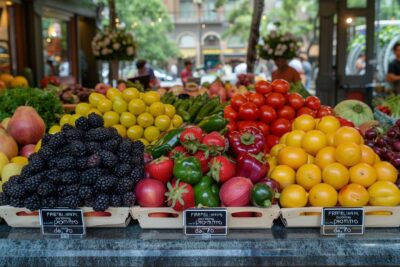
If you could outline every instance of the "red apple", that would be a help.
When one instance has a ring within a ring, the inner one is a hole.
[[[29,144],[24,146],[23,146],[21,150],[20,151],[20,155],[25,157],[28,158],[31,154],[35,153],[35,145],[33,144]]]

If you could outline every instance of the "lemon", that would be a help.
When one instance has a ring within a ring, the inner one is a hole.
[[[81,103],[77,104],[77,105],[75,109],[75,113],[83,116],[86,116],[91,108],[91,105],[88,103]]]
[[[121,92],[116,88],[109,88],[107,91],[106,95],[108,99],[113,100],[114,100],[115,95],[116,96],[120,96],[121,94]]]
[[[141,138],[137,140],[141,142],[146,146],[148,146],[150,144],[146,139],[142,138]]]
[[[112,107],[112,102],[108,99],[103,99],[98,102],[97,108],[100,112],[104,113],[108,111],[111,111]]]
[[[146,106],[142,99],[134,99],[130,101],[128,106],[129,112],[135,115],[139,115],[145,112]]]
[[[94,92],[89,95],[89,103],[93,106],[97,106],[99,101],[106,98],[105,97],[105,96],[99,93]]]
[[[168,129],[169,128],[171,123],[171,119],[166,115],[160,115],[156,117],[155,121],[155,125],[160,131],[164,131]]]
[[[153,91],[149,91],[145,93],[144,92],[143,98],[144,103],[149,106],[153,103],[161,101],[160,100],[160,96],[157,92]]]
[[[91,108],[88,113],[89,116],[91,113],[94,113],[98,115],[102,116],[102,114],[99,110],[95,108]]]
[[[11,159],[11,163],[17,163],[23,166],[27,165],[28,163],[28,159],[25,157],[21,156],[17,156]]]
[[[1,179],[3,183],[9,180],[9,178],[15,175],[19,175],[21,173],[23,166],[23,165],[16,163],[10,163],[6,165],[5,165],[1,173]]]
[[[163,103],[159,102],[155,102],[151,104],[149,108],[149,112],[155,117],[165,114],[165,108]]]
[[[127,111],[128,107],[128,104],[122,99],[123,100],[117,99],[116,98],[113,102],[113,110],[117,112],[117,113],[121,113]]]
[[[125,126],[124,126],[120,124],[116,124],[116,125],[111,126],[116,129],[119,135],[124,138],[126,137],[126,130]]]
[[[183,119],[178,115],[174,115],[172,119],[172,123],[175,128],[176,128],[182,125],[183,123]]]
[[[136,124],[136,116],[131,113],[127,112],[122,112],[120,115],[120,122],[123,126],[128,127],[130,127]]]
[[[61,131],[61,127],[58,125],[54,125],[49,129],[48,133],[50,134],[54,134],[57,133]]]
[[[69,123],[71,116],[70,114],[66,114],[62,116],[60,120],[60,126],[64,126],[62,125]]]
[[[128,127],[127,134],[128,138],[132,140],[132,141],[140,139],[143,135],[144,130],[143,129],[140,125],[135,125],[129,128]]]
[[[39,140],[37,144],[36,143],[34,151],[37,152],[40,150],[42,142],[42,140]]]
[[[138,89],[134,88],[126,88],[122,93],[122,98],[123,96],[124,100],[128,101],[128,102],[133,99],[137,99],[141,97],[140,96]]]
[[[103,117],[104,121],[104,127],[109,127],[115,125],[119,123],[119,114],[117,112],[113,111],[109,111],[105,113],[104,113]]]
[[[137,123],[144,128],[148,127],[152,125],[153,125],[154,119],[152,115],[148,113],[141,113],[137,118]]]
[[[165,114],[171,118],[171,120],[176,113],[176,110],[174,106],[170,104],[164,104],[165,110]]]
[[[160,135],[160,131],[157,127],[153,126],[148,126],[144,131],[144,135],[145,139],[151,142],[155,140],[157,140]]]
[[[83,116],[80,114],[74,114],[70,117],[69,124],[72,124],[70,125],[75,126],[75,121],[79,118]]]
[[[0,152],[0,175],[1,173],[1,172],[4,166],[8,164],[9,162],[8,158],[4,153]]]

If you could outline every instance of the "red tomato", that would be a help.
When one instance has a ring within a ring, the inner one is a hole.
[[[229,122],[226,126],[226,127],[228,130],[228,132],[235,131],[237,130],[237,126],[235,121],[233,120],[229,120]]]
[[[265,142],[267,150],[266,153],[268,153],[270,149],[271,148],[275,145],[279,143],[279,139],[281,138],[275,135],[268,135],[267,137],[266,135]]]
[[[261,122],[257,122],[257,128],[261,130],[263,132],[264,136],[267,136],[269,133],[269,126],[265,123]]]
[[[237,120],[239,116],[238,112],[237,112],[233,109],[231,105],[229,105],[224,108],[224,117],[230,119],[231,119],[235,121]]]
[[[238,94],[234,95],[231,99],[231,101],[230,103],[232,107],[235,111],[239,111],[240,106],[245,103],[248,102],[246,98],[243,95]]]
[[[287,101],[291,107],[292,107],[297,110],[298,109],[304,106],[305,102],[305,99],[300,95],[296,93],[290,93],[287,99]]]
[[[253,121],[239,121],[241,122],[237,122],[237,130],[242,131],[244,129],[248,127],[256,127],[256,129],[258,125],[257,122]]]
[[[239,115],[240,119],[254,121],[258,119],[260,115],[260,111],[259,110],[255,104],[251,102],[247,102],[242,105],[241,106],[239,109]]]
[[[271,83],[267,81],[261,80],[262,81],[258,81],[255,85],[255,89],[257,93],[264,95],[273,91],[271,90],[273,89]]]
[[[317,117],[319,118],[330,115],[333,115],[333,109],[331,107],[322,105],[320,109],[317,112]]]
[[[276,120],[277,116],[275,109],[270,106],[266,105],[263,105],[260,109],[260,120],[265,123],[268,124]]]
[[[283,95],[280,93],[270,93],[265,97],[265,101],[267,105],[269,105],[274,108],[277,109],[279,109],[283,107],[285,103],[285,99]]]
[[[280,137],[281,136],[287,132],[288,132],[291,130],[291,126],[290,121],[284,118],[279,118],[271,124],[271,133]]]
[[[264,105],[264,96],[261,94],[257,93],[254,93],[250,94],[248,98],[250,102],[254,103],[257,107],[262,107],[260,106]]]
[[[302,114],[307,114],[312,116],[315,117],[316,115],[316,111],[313,110],[307,107],[304,107],[300,108],[297,112],[297,116],[304,115]]]
[[[296,112],[294,108],[290,106],[284,106],[282,109],[278,110],[278,117],[281,118],[285,118],[289,120],[290,121],[295,118],[296,114]]]
[[[290,88],[290,84],[285,80],[281,79],[277,79],[272,82],[273,91],[279,93],[284,93],[288,92]]]
[[[310,96],[308,97],[307,97],[305,101],[306,107],[311,108],[309,109],[317,110],[321,107],[321,103],[319,98],[314,96]]]

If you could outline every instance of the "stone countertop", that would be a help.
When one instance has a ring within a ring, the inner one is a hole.
[[[400,265],[400,234],[398,228],[384,229],[367,229],[364,236],[339,237],[321,237],[318,229],[286,229],[282,226],[277,225],[271,230],[231,230],[228,236],[207,238],[184,236],[181,230],[142,230],[136,223],[132,223],[126,228],[118,228],[87,229],[87,236],[82,239],[64,239],[42,238],[39,229],[10,228],[2,222],[0,226],[0,266],[85,266],[89,265],[104,266],[134,266],[138,265],[155,266],[198,266],[202,265],[213,266],[219,266],[246,265],[250,266],[271,265],[319,265]]]

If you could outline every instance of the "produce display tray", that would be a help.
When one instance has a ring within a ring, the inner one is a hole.
[[[321,227],[321,217],[322,207],[305,207],[303,208],[281,208],[281,217],[286,227],[291,228],[306,228]],[[392,207],[370,206],[364,206],[365,214],[365,227],[373,228],[396,227],[400,227],[400,207]]]
[[[100,213],[95,211],[91,208],[87,207],[83,207],[85,226],[90,228],[94,227],[107,228],[122,228],[126,227],[129,223],[131,219],[129,215],[129,207],[115,208],[110,208],[105,211]],[[8,225],[12,227],[23,228],[36,228],[40,227],[39,216],[39,211],[31,211],[27,209],[23,208],[17,208],[9,206],[0,206],[0,216],[5,220]]]
[[[280,213],[280,209],[278,205],[274,205],[269,208],[247,207],[227,207],[228,214],[228,229],[270,229],[273,225],[273,221],[279,217]],[[183,217],[182,212],[178,212],[170,208],[166,208],[162,207],[158,208],[146,208],[135,206],[130,211],[132,218],[138,220],[140,227],[144,229],[183,229]],[[236,217],[233,215],[243,212],[249,212],[254,215],[251,217]]]

